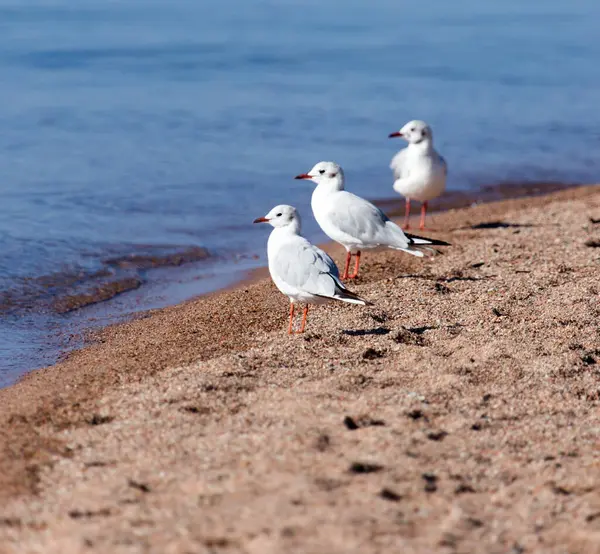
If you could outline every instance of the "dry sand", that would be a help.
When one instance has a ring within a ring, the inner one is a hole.
[[[334,304],[312,310],[306,336],[286,336],[287,301],[265,280],[157,312],[101,332],[94,345],[0,393],[0,552],[313,553],[395,552],[576,553],[600,552],[600,225],[589,218],[600,218],[600,187],[582,187],[532,199],[506,201],[434,215],[435,235],[454,244],[445,254],[424,262],[395,252],[365,253],[362,276],[352,288],[377,304],[371,308]],[[343,252],[331,249],[339,262]]]

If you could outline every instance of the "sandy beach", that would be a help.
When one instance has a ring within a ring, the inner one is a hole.
[[[424,261],[395,252],[364,253],[362,274],[351,288],[375,304],[372,308],[333,304],[312,309],[305,336],[286,335],[288,302],[262,273],[237,288],[153,312],[97,333],[89,345],[55,366],[32,373],[16,385],[0,391],[0,552],[196,553],[247,552],[373,553],[377,552],[600,553],[600,186],[567,189],[541,197],[508,200],[435,214],[426,234],[451,242],[444,254]],[[327,248],[339,264],[344,257],[340,247]]]

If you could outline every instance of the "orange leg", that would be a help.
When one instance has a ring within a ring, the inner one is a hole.
[[[355,266],[353,274],[349,276],[350,279],[354,279],[358,276],[360,261],[361,252],[357,250],[355,261]]]
[[[295,308],[294,303],[290,303],[290,319],[288,329],[288,334],[293,334],[293,321]]]
[[[304,309],[303,314],[303,316],[299,333],[302,333],[306,330],[305,329],[307,318],[309,307],[309,305],[307,304]]]
[[[422,205],[421,210],[420,229],[420,230],[424,230],[425,228],[425,218],[428,204],[426,200]]]
[[[348,277],[348,273],[352,255],[350,251],[347,252],[347,253],[344,271],[341,277],[341,279],[347,279]]]
[[[408,230],[409,228],[410,230],[410,199],[406,197],[405,206],[405,213],[404,228]]]

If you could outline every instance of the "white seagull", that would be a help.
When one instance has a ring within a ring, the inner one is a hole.
[[[397,153],[391,161],[390,167],[393,171],[394,179],[393,189],[406,198],[404,229],[409,229],[410,200],[422,201],[420,229],[424,230],[428,201],[442,194],[445,188],[447,173],[447,164],[443,157],[437,153],[433,146],[432,130],[424,121],[414,120],[405,124],[400,131],[391,133],[388,138],[401,137],[406,139],[408,146]]]
[[[268,268],[273,281],[279,290],[290,299],[290,317],[288,333],[293,334],[294,302],[305,303],[300,333],[304,332],[307,318],[309,304],[320,304],[335,300],[362,305],[372,304],[348,290],[340,280],[338,268],[330,256],[300,235],[301,227],[300,217],[294,207],[287,205],[277,205],[266,216],[255,219],[253,223],[268,222],[274,227],[268,239]]]
[[[315,218],[324,232],[333,240],[344,246],[347,252],[345,267],[342,279],[355,278],[358,274],[361,250],[385,247],[400,250],[419,257],[424,256],[424,252],[430,253],[434,251],[430,246],[449,246],[446,242],[405,234],[399,226],[394,223],[378,208],[366,200],[349,192],[344,190],[344,174],[342,168],[334,162],[319,162],[308,173],[295,176],[296,179],[310,180],[318,184],[312,195],[311,205]],[[356,253],[354,274],[348,276],[352,253]]]

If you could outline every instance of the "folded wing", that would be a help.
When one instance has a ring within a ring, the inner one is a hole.
[[[337,196],[336,203],[329,215],[330,220],[340,231],[354,238],[359,242],[369,247],[383,246],[404,251],[415,256],[420,257],[434,252],[428,246],[435,245],[446,246],[446,243],[412,235],[405,234],[401,228],[393,222],[376,206],[364,199],[346,191],[342,191]]]
[[[368,303],[347,289],[339,279],[339,271],[335,263],[327,253],[312,244],[302,237],[298,237],[295,241],[288,243],[285,247],[280,249],[274,260],[274,266],[279,278],[291,286],[302,291],[319,297],[330,298],[352,303],[363,304]]]

